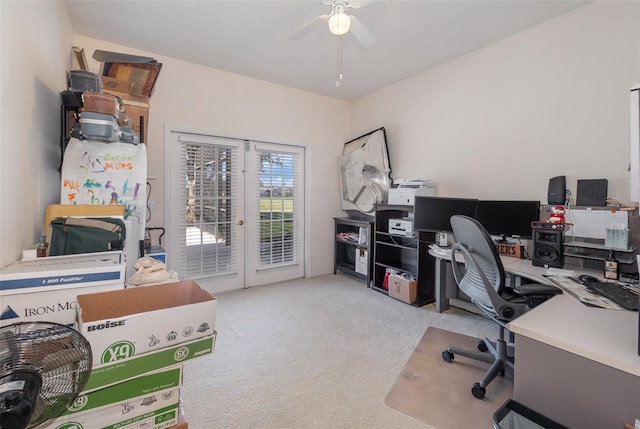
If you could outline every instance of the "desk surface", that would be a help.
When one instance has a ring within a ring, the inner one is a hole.
[[[566,292],[554,297],[509,323],[509,329],[513,332],[620,370],[640,377],[640,357],[637,352],[638,348],[638,312],[595,308],[586,306]],[[506,271],[542,282],[547,282],[541,275],[547,271],[543,268],[532,266],[530,261],[515,259],[511,262],[506,261],[505,267]]]

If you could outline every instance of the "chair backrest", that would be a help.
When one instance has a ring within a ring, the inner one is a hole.
[[[452,265],[455,279],[459,287],[482,311],[491,316],[504,319],[504,315],[500,314],[500,307],[507,302],[500,298],[505,286],[505,270],[491,237],[483,226],[476,220],[467,216],[459,215],[453,215],[450,220],[455,240],[452,250]],[[465,264],[455,263],[454,257],[456,252],[462,253],[465,259]],[[494,291],[487,291],[488,287]]]

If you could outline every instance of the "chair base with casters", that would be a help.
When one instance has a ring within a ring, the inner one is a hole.
[[[473,384],[471,391],[476,398],[483,400],[488,384],[499,375],[504,376],[506,369],[513,369],[514,363],[508,352],[509,347],[504,335],[509,332],[509,340],[513,341],[512,335],[507,327],[508,323],[554,295],[563,292],[556,287],[540,284],[524,284],[512,289],[505,287],[505,271],[494,244],[486,229],[476,220],[467,216],[455,215],[450,218],[452,229],[457,242],[452,245],[452,269],[454,278],[458,286],[482,312],[487,317],[498,324],[500,331],[499,340],[493,343],[486,338],[478,345],[478,352],[449,347],[441,355],[446,362],[453,362],[455,354],[491,364],[490,368],[479,382]],[[463,258],[462,262],[455,257],[459,253]]]
[[[474,383],[471,388],[472,395],[480,400],[485,397],[487,385],[498,375],[504,376],[507,368],[513,370],[513,358],[508,355],[509,346],[505,339],[505,329],[500,326],[500,335],[495,344],[486,337],[478,343],[478,351],[462,349],[454,347],[450,347],[441,353],[443,358],[446,362],[453,362],[455,355],[457,355],[492,364],[489,369],[479,382]]]

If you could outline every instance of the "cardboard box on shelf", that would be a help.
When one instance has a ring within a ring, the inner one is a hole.
[[[105,88],[104,92],[121,98],[125,112],[131,120],[132,128],[138,135],[144,143],[147,143],[148,137],[149,107],[150,109],[149,98],[132,95]],[[144,133],[140,134],[141,128],[141,122],[144,122]]]
[[[116,384],[153,372],[177,365],[193,359],[211,354],[215,348],[216,332],[200,339],[164,348],[157,351],[151,352],[121,360],[93,366],[90,376],[83,390],[84,394],[89,392]]]
[[[76,319],[76,328],[85,336],[92,346],[94,365],[109,363],[211,335],[215,332],[216,298],[203,289],[194,280],[133,288],[93,294],[79,295]]]
[[[132,87],[132,83],[126,80],[122,80],[107,76],[101,76],[102,83],[103,87],[103,91],[107,92],[110,91],[114,92],[127,94],[131,94]]]
[[[128,93],[148,97],[152,95],[162,64],[153,58],[108,51],[94,50],[93,58],[101,63],[101,75],[129,82],[133,85]]]
[[[179,395],[182,382],[182,365],[140,377],[89,393],[79,395],[72,405],[67,408],[60,416],[46,423],[46,428],[70,428],[73,423],[84,429],[102,429],[107,428],[136,429],[141,427],[153,429],[160,429],[167,428],[178,423],[179,413]]]
[[[417,300],[417,281],[411,277],[407,278],[398,274],[390,274],[388,288],[389,296],[407,303],[412,304]]]
[[[151,97],[159,74],[162,67],[162,63],[152,63],[142,64],[128,63],[106,62],[102,68],[102,75],[111,77],[120,80],[131,82],[132,86],[130,92],[131,94],[148,97]]]
[[[19,261],[0,270],[0,300],[2,304],[0,308],[0,327],[16,322],[35,321],[46,321],[72,325],[76,317],[76,309],[77,295],[95,292],[122,290],[125,284],[125,260],[123,252],[118,251],[36,258],[37,259]]]

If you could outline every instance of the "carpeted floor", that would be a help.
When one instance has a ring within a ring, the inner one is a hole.
[[[436,313],[433,305],[417,308],[370,290],[362,283],[344,275],[327,275],[219,294],[216,319],[217,343],[213,354],[185,363],[181,403],[190,429],[234,428],[391,428],[414,429],[434,427],[386,405],[385,399],[427,328],[436,327],[469,335],[496,337],[498,330],[495,324],[479,316],[454,309],[442,314]],[[492,427],[489,423],[472,427]],[[442,409],[444,415],[455,410]]]
[[[487,386],[486,396],[482,401],[473,397],[470,390],[472,384],[480,380],[488,368],[489,364],[458,356],[449,364],[441,358],[441,352],[450,346],[476,351],[477,339],[472,337],[436,328],[430,327],[426,331],[385,400],[388,405],[431,425],[443,429],[493,427],[491,423],[494,412],[513,395],[513,373],[509,370],[504,377],[498,377]]]

